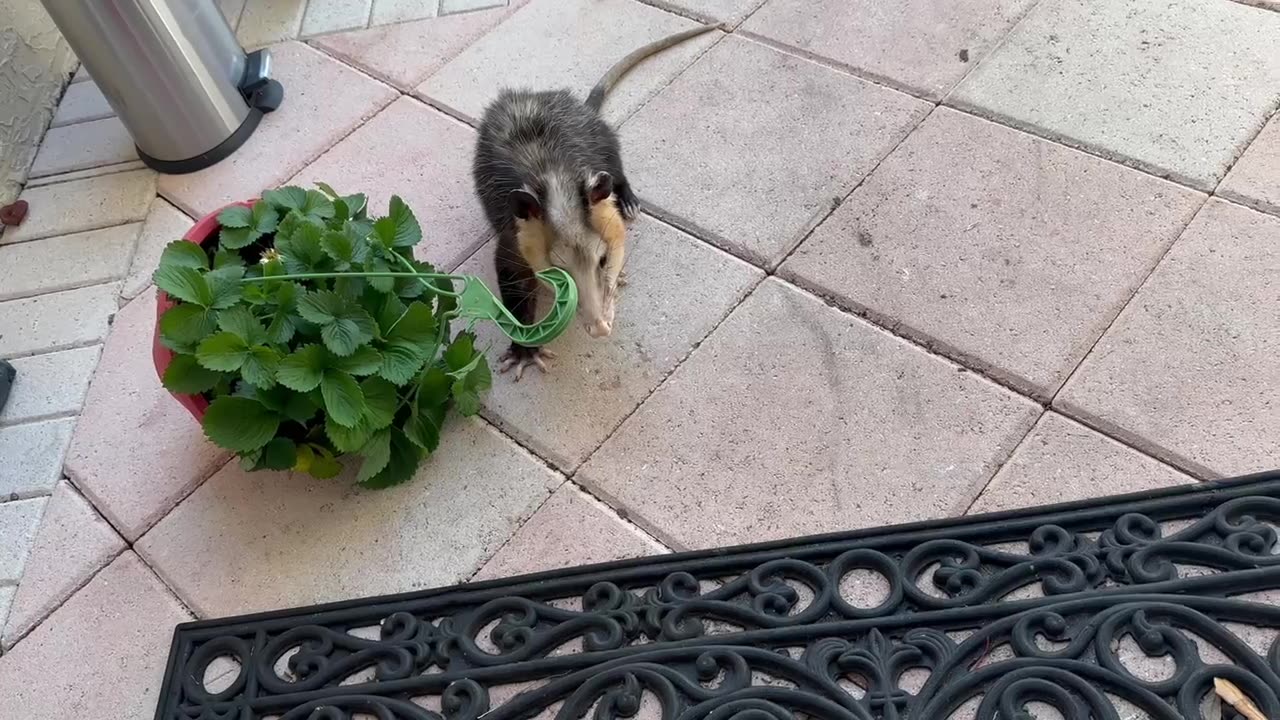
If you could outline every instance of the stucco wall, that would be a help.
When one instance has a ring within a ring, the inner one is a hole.
[[[76,61],[69,47],[55,27],[38,0],[0,0],[0,206],[15,198],[25,179],[34,155],[51,119],[58,100]]]

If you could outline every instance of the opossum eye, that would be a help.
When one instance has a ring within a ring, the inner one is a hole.
[[[511,191],[510,198],[511,209],[514,215],[521,220],[540,219],[542,214],[542,207],[536,196],[524,189]]]
[[[602,270],[606,269],[608,259],[608,255],[602,255],[599,260],[598,266]]]

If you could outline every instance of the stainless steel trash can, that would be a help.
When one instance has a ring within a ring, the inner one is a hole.
[[[48,12],[129,132],[144,163],[164,174],[188,173],[213,165],[231,154],[252,134],[264,113],[274,110],[283,101],[283,88],[270,77],[270,54],[265,49],[246,55],[213,0],[41,0]]]

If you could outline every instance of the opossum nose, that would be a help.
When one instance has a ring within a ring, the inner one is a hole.
[[[591,337],[596,338],[601,338],[609,336],[612,330],[611,323],[602,320],[586,323],[586,330]]]

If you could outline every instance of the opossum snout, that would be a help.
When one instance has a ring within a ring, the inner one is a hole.
[[[601,338],[608,337],[612,331],[612,323],[601,319],[585,322],[585,328],[588,335],[594,338]]]

